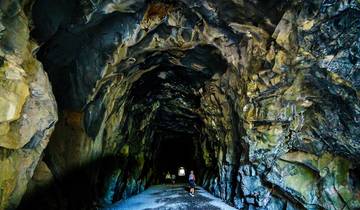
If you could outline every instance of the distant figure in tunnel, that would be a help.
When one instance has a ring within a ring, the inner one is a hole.
[[[176,175],[174,174],[171,175],[172,184],[175,184],[176,179]]]
[[[164,183],[169,184],[171,183],[171,175],[169,171],[168,171],[165,177],[165,181],[167,181]]]
[[[194,172],[192,169],[189,175],[190,192],[190,195],[193,196],[194,196],[195,190],[195,177]]]

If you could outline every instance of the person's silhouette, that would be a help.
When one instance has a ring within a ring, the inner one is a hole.
[[[194,196],[195,190],[195,177],[194,172],[192,169],[189,175],[189,179],[190,191],[190,195],[193,196]]]

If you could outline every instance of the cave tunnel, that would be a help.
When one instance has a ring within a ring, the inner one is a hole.
[[[167,172],[177,175],[180,167],[184,168],[186,173],[188,174],[189,170],[193,170],[196,168],[201,168],[201,165],[198,164],[195,155],[195,148],[193,136],[188,134],[178,133],[165,134],[167,133],[160,132],[157,136],[162,139],[157,150],[159,153],[155,160],[154,167],[154,174],[158,174],[156,178],[160,183],[164,183],[164,179]],[[177,182],[185,182],[186,178],[178,177]]]
[[[198,193],[192,201],[188,195],[181,207],[145,207],[149,209],[252,209],[270,210],[285,209],[360,209],[359,161],[360,157],[360,27],[360,2],[356,0],[320,0],[316,1],[286,0],[84,0],[0,0],[0,210],[25,209],[52,210],[111,209],[138,196],[145,195],[157,186],[165,186],[178,195],[156,199],[169,205],[181,201],[185,193],[185,189],[164,185],[165,173],[177,174],[179,167],[185,167],[186,177],[177,177],[178,186],[187,186],[189,171],[194,169]],[[210,206],[211,199],[216,196],[223,207]]]

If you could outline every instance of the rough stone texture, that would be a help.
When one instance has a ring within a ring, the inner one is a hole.
[[[38,162],[42,155],[43,151],[47,144],[51,133],[57,120],[56,105],[54,97],[51,90],[51,86],[41,64],[33,57],[32,53],[37,47],[35,43],[30,40],[30,32],[28,15],[25,9],[31,5],[26,1],[9,1],[5,0],[0,2],[0,209],[14,209],[20,203],[21,199],[27,188],[27,184],[31,178]]]
[[[189,168],[196,168],[199,182],[212,193],[238,208],[255,209],[360,209],[359,161],[360,157],[359,44],[360,2],[355,0],[323,1],[255,1],[215,0],[177,1],[52,1],[38,0],[33,7],[34,29],[32,35],[42,45],[37,55],[48,73],[60,108],[61,120],[44,158],[55,178],[61,183],[60,189],[64,195],[60,203],[64,209],[93,208],[126,198],[140,192],[150,185],[160,182],[163,170],[160,166],[167,157],[160,152],[167,149],[173,153],[182,148],[176,143],[179,138],[193,150],[184,150],[194,159],[186,160]],[[84,184],[71,188],[73,169]],[[17,107],[23,104],[19,101],[11,106],[16,110],[6,118],[17,118]],[[7,126],[1,126],[0,132],[7,132]],[[84,192],[78,199],[79,188]],[[27,96],[23,90],[19,98]]]

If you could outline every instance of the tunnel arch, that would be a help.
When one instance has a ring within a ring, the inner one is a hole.
[[[149,124],[145,125],[151,128],[152,132],[144,135],[148,135],[145,145],[149,144],[151,149],[154,143],[159,148],[163,148],[162,143],[156,141],[156,137],[157,133],[179,132],[192,137],[186,148],[190,146],[189,151],[195,155],[196,154],[200,157],[196,164],[192,164],[191,167],[206,165],[201,160],[200,139],[193,139],[194,135],[200,137],[199,133],[203,124],[199,113],[201,96],[198,90],[202,89],[216,77],[224,73],[227,68],[227,64],[215,47],[208,45],[201,45],[192,49],[183,51],[174,51],[170,53],[160,53],[154,52],[142,64],[133,64],[139,67],[139,72],[134,72],[130,66],[127,76],[131,78],[135,75],[139,74],[129,87],[128,97],[129,103],[127,106],[130,112],[128,118],[123,121],[126,126],[123,126],[124,132],[128,131],[129,127],[136,126],[140,132],[146,128],[140,125],[146,114],[151,119]],[[121,141],[123,145],[130,144],[138,144],[144,138],[137,139],[126,137]],[[174,56],[179,54],[183,56],[184,64],[174,63],[169,62]],[[198,57],[205,56],[209,58],[209,62],[204,63],[199,59],[192,59],[197,56]],[[148,163],[158,160],[157,154],[148,156]],[[202,68],[194,70],[193,65],[202,65]],[[146,157],[144,161],[143,165],[148,165]],[[154,153],[158,149],[154,149],[148,153]],[[125,75],[127,74],[119,69],[117,70]],[[171,137],[176,140],[176,134]],[[160,175],[155,175],[158,180]],[[152,167],[156,168],[159,166],[155,165]],[[154,184],[159,182],[152,181]],[[165,141],[165,149],[167,147]],[[156,178],[149,178],[153,180]],[[91,106],[87,108],[91,109]]]

